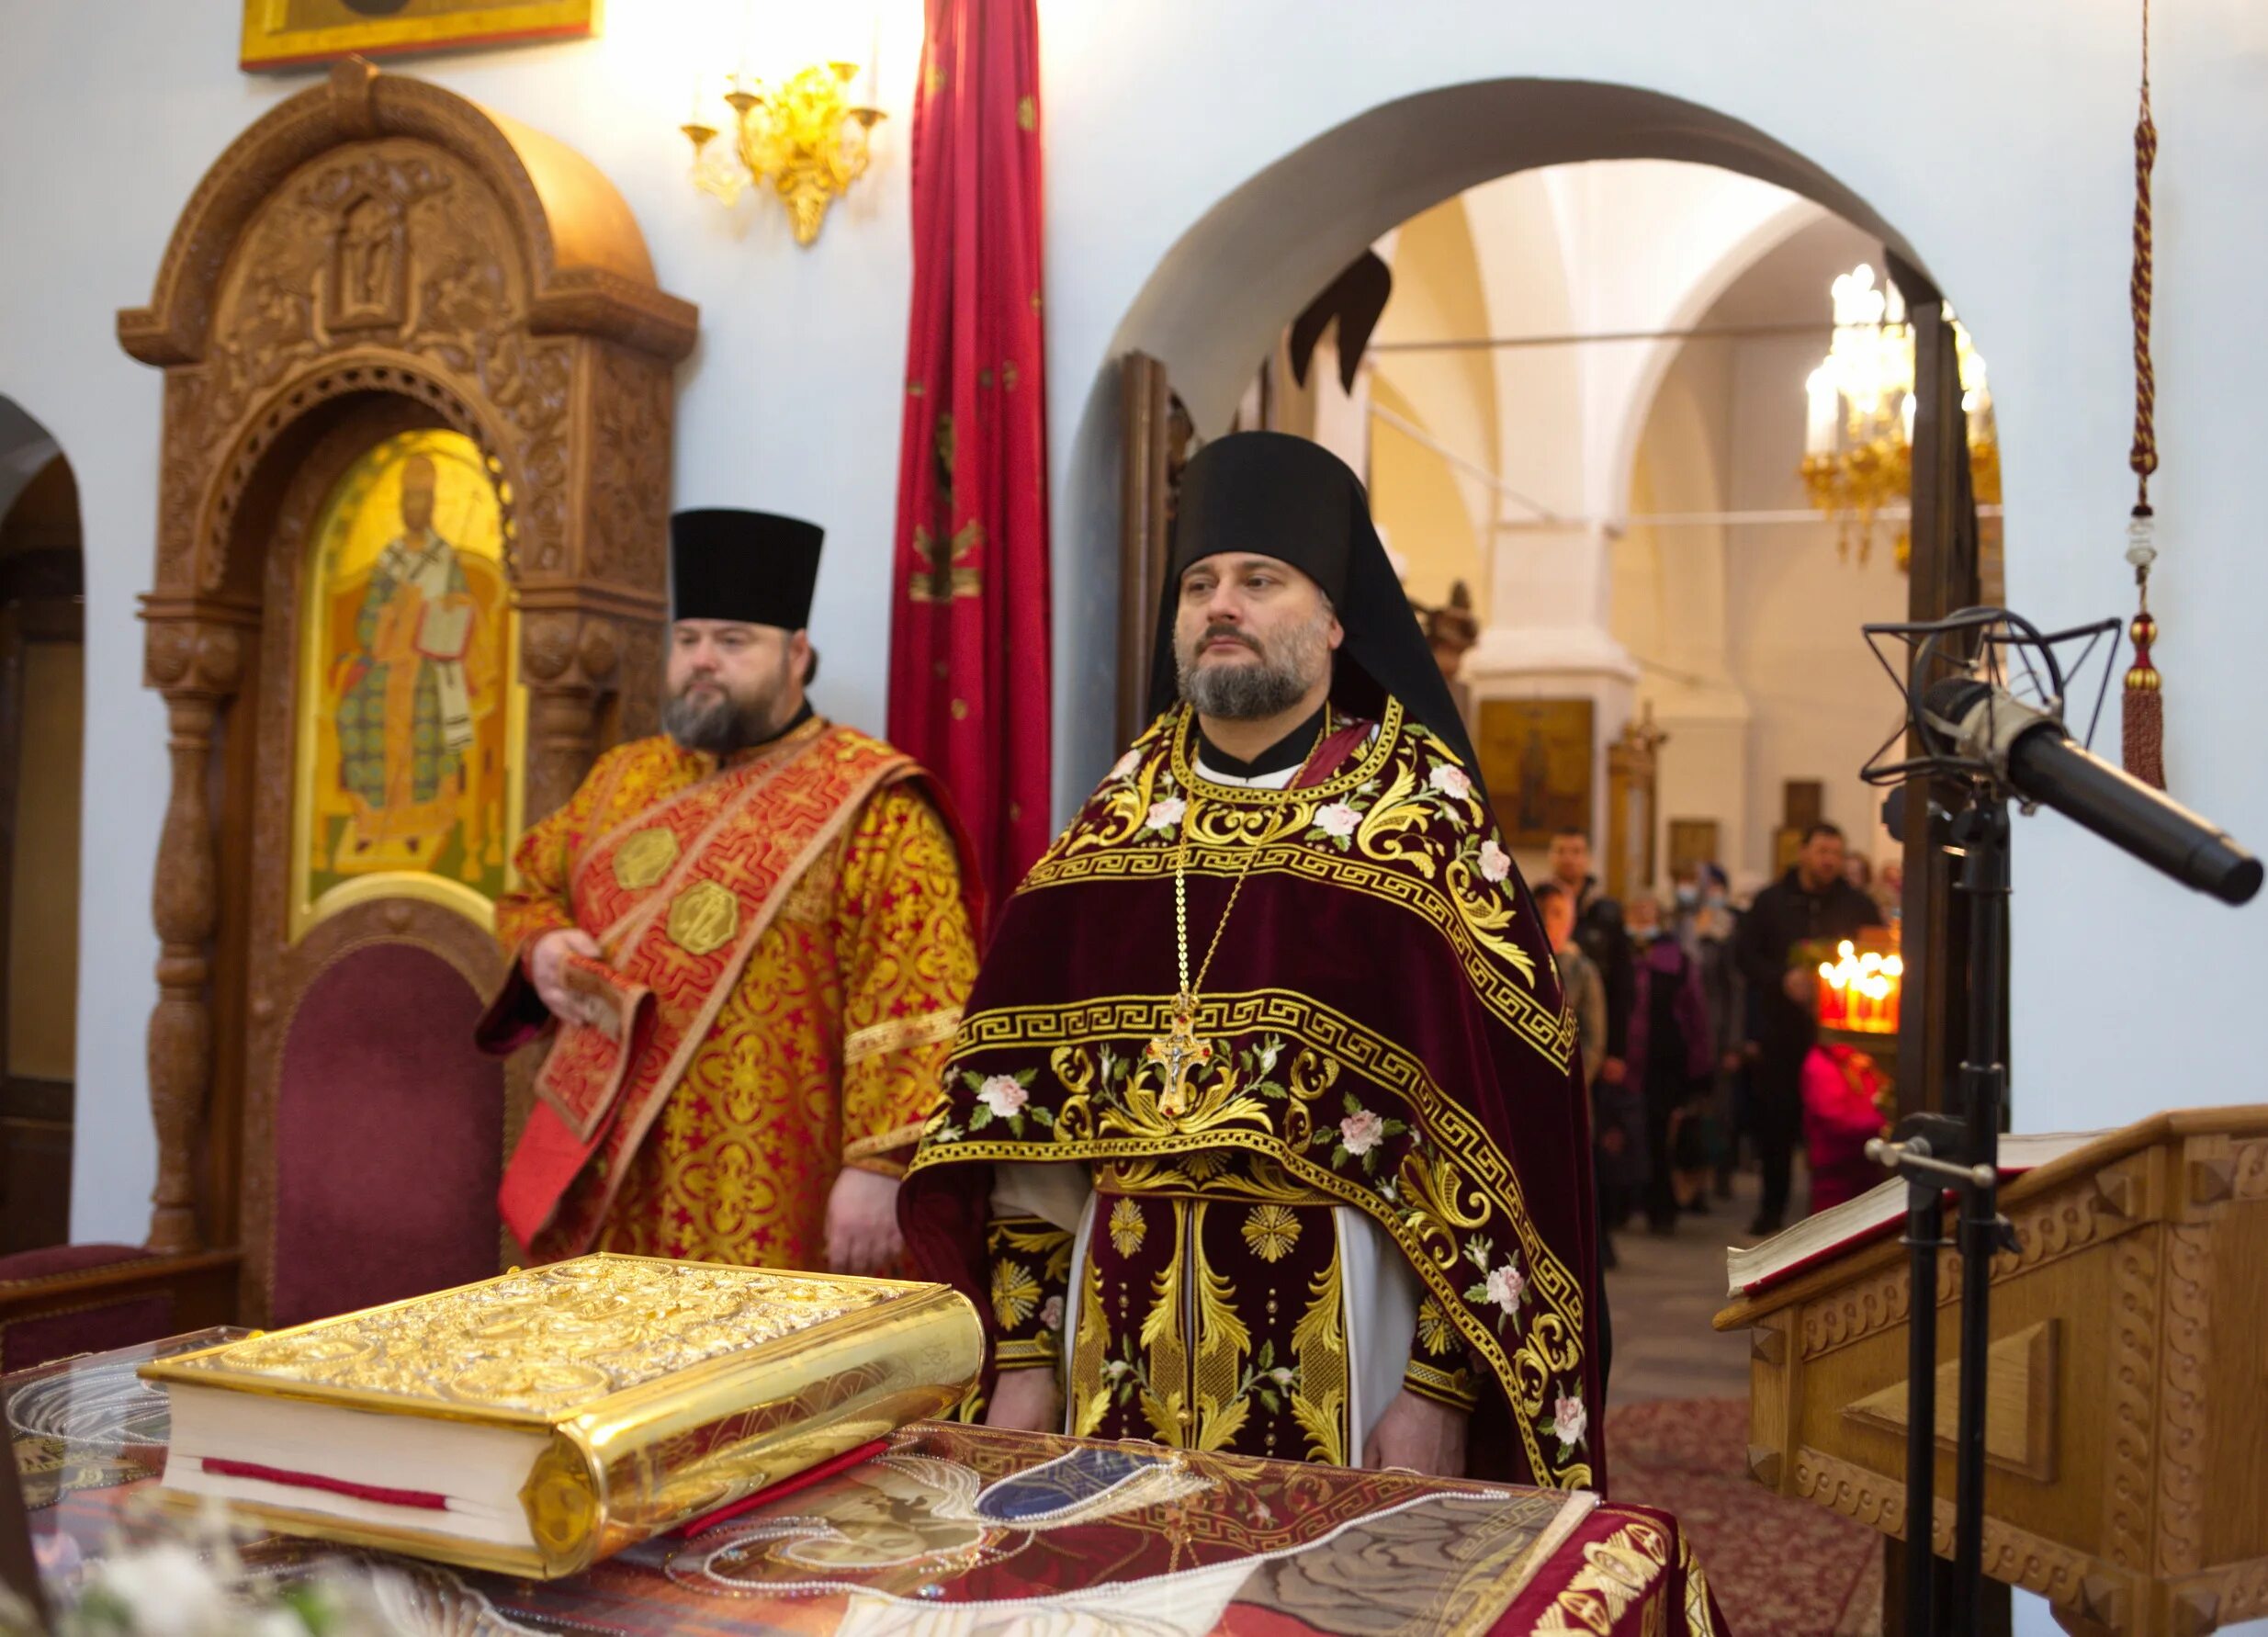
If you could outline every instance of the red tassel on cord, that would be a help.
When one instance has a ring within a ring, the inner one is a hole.
[[[2157,635],[2156,622],[2145,605],[2130,624],[2130,634],[2134,647],[2133,663],[2127,672],[2123,700],[2122,760],[2128,773],[2161,790],[2165,788],[2161,680],[2152,661],[2151,646]]]

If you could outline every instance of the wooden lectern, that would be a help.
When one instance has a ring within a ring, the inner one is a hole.
[[[2109,1135],[2008,1184],[2000,1197],[2019,1245],[1993,1266],[1987,1428],[1986,1574],[2048,1597],[2065,1631],[2190,1637],[2268,1612],[2268,1106],[2169,1112]],[[1751,1474],[1768,1487],[1834,1508],[1892,1536],[1903,1535],[1908,1254],[1895,1232],[1728,1306],[1715,1327],[1752,1331]],[[1957,1254],[1940,1256],[1935,1551],[1951,1554],[1960,1274]]]

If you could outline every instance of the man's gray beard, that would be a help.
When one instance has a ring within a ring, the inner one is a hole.
[[[1297,706],[1331,663],[1326,631],[1328,611],[1310,627],[1285,634],[1280,640],[1281,657],[1272,660],[1261,649],[1256,662],[1235,662],[1202,667],[1192,655],[1176,654],[1178,682],[1181,696],[1202,715],[1225,720],[1257,720],[1281,714]]]
[[[768,697],[743,707],[728,693],[720,690],[716,703],[698,703],[689,692],[671,696],[664,705],[661,715],[664,730],[683,748],[724,757],[770,737],[771,701]]]

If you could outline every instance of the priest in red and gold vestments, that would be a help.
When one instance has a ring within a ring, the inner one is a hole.
[[[481,1044],[502,1053],[549,1033],[529,1122],[507,1168],[499,1201],[506,1223],[532,1255],[548,1259],[599,1249],[794,1269],[884,1272],[902,1256],[894,1201],[975,971],[973,877],[943,796],[911,760],[868,736],[816,717],[804,694],[815,660],[805,630],[822,540],[816,525],[762,514],[701,510],[671,518],[674,594],[662,734],[606,751],[569,803],[528,830],[514,856],[520,885],[497,904],[497,935],[512,957],[512,977],[480,1025]]]
[[[1213,1451],[1516,1479],[1547,1486],[1604,1486],[1590,1141],[1574,1033],[1539,918],[1495,826],[1467,738],[1348,469],[1316,444],[1264,432],[1213,441],[1186,469],[1153,684],[1157,716],[1008,902],[945,1069],[945,1092],[900,1194],[900,1217],[918,1266],[976,1299],[992,1333],[991,1422]]]

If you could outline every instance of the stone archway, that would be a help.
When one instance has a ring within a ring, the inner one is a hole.
[[[1776,137],[1722,111],[1640,86],[1588,81],[1506,77],[1443,85],[1368,108],[1235,177],[1148,268],[1097,357],[1092,385],[1077,411],[1055,506],[1058,627],[1058,807],[1073,807],[1118,748],[1103,727],[1147,664],[1149,602],[1115,594],[1118,586],[1156,585],[1170,502],[1164,450],[1167,405],[1183,402],[1202,435],[1226,428],[1253,364],[1334,274],[1385,231],[1470,187],[1511,174],[1598,160],[1656,159],[1704,164],[1779,186],[1874,235],[1883,244],[1916,318],[1918,413],[1914,436],[1914,550],[1908,616],[1934,619],[1976,601],[1976,559],[1957,527],[1950,491],[1959,395],[1950,385],[1950,343],[1924,264],[1901,233],[1855,190]],[[1918,801],[1905,844],[1908,992],[1956,997],[1964,991],[1961,950],[1947,928],[1945,852],[1931,842]],[[1954,1004],[1908,1007],[1897,1080],[1919,1106],[1950,1081],[1940,1067],[1961,1035]],[[1580,653],[1550,657],[1567,671],[1596,657]]]
[[[1056,600],[1069,614],[1059,634],[1058,805],[1083,799],[1086,779],[1115,752],[1107,730],[1121,679],[1122,644],[1145,645],[1120,627],[1115,581],[1126,573],[1117,538],[1125,525],[1124,461],[1130,413],[1122,399],[1123,361],[1137,353],[1157,363],[1204,435],[1228,424],[1252,362],[1336,272],[1390,228],[1468,188],[1515,173],[1600,159],[1666,159],[1709,165],[1777,185],[1876,234],[1898,258],[1918,269],[1926,265],[1900,231],[1844,182],[1772,135],[1722,111],[1644,87],[1583,80],[1509,77],[1445,85],[1376,106],[1310,139],[1226,189],[1159,258],[1120,318],[1075,423],[1057,503]]]
[[[653,724],[663,617],[673,367],[693,346],[696,310],[659,289],[637,222],[611,184],[570,149],[434,85],[352,62],[253,124],[209,170],[175,225],[149,305],[118,315],[123,348],[165,373],[160,495],[144,678],[167,702],[173,773],[153,889],[159,998],[149,1026],[150,1089],[160,1150],[150,1249],[176,1254],[243,1247],[247,1304],[263,1304],[276,1191],[273,1069],[298,997],[318,969],[376,940],[419,943],[475,986],[497,958],[468,920],[404,898],[377,898],[327,922],[303,953],[290,946],[259,851],[288,796],[259,746],[289,736],[296,587],[310,519],[326,487],[372,439],[425,427],[468,438],[502,506],[502,562],[518,637],[509,665],[527,689],[523,811],[532,818],[566,798],[603,743]]]

